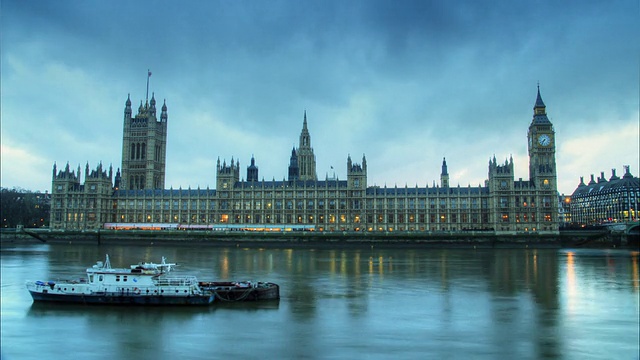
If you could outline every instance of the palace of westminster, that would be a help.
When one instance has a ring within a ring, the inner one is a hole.
[[[367,161],[364,155],[358,164],[348,156],[346,160],[347,180],[332,179],[318,180],[315,157],[305,111],[298,147],[291,151],[287,178],[281,181],[260,181],[254,157],[246,169],[246,178],[241,180],[239,161],[216,161],[216,189],[164,189],[168,117],[166,101],[157,117],[155,96],[141,104],[134,116],[129,96],[125,102],[121,170],[103,169],[101,164],[91,171],[87,163],[82,182],[80,166],[75,170],[53,167],[50,229],[83,230],[110,228],[275,231],[303,230],[318,231],[387,231],[432,232],[484,231],[512,234],[525,232],[555,234],[559,230],[555,132],[538,89],[531,122],[528,129],[529,179],[514,179],[514,164],[512,158],[500,164],[493,157],[488,164],[488,177],[483,186],[450,187],[446,160],[443,159],[439,184],[432,187],[389,187],[369,186],[367,182]]]

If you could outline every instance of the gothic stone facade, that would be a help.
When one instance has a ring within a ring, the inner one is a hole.
[[[218,159],[216,189],[164,189],[167,111],[165,103],[159,122],[155,116],[155,101],[141,105],[136,116],[131,117],[131,101],[127,99],[125,107],[122,168],[113,178],[112,170],[105,172],[100,164],[92,173],[86,165],[84,184],[80,178],[80,167],[77,172],[67,168],[53,174],[51,224],[52,229],[141,228],[154,229],[179,228],[219,230],[223,229],[274,230],[304,229],[319,231],[461,231],[482,230],[500,233],[558,233],[558,212],[555,152],[555,133],[538,90],[533,117],[528,129],[529,180],[514,179],[514,166],[512,158],[500,164],[493,158],[488,163],[488,178],[483,186],[450,187],[446,160],[443,160],[440,185],[431,187],[389,187],[367,186],[367,157],[356,163],[348,155],[346,163],[347,179],[328,178],[317,180],[315,157],[305,114],[298,148],[292,148],[287,178],[281,181],[258,180],[258,168],[253,157],[245,180],[240,180],[240,165],[238,161],[222,162]]]

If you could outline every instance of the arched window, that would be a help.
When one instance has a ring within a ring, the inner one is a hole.
[[[146,143],[142,143],[141,146],[141,159],[145,159],[146,157]]]
[[[131,143],[130,150],[130,155],[131,153],[130,157],[132,161],[135,157],[135,144],[133,143]]]

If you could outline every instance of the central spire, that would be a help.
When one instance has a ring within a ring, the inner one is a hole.
[[[307,123],[306,108],[304,111],[303,129],[304,130],[302,131],[307,130]]]
[[[297,151],[299,171],[299,180],[317,180],[316,169],[316,162],[315,157],[311,143],[310,134],[308,129],[307,116],[305,109],[303,119],[303,126],[299,140],[299,147]]]
[[[299,147],[300,149],[305,148],[309,148],[311,147],[310,136],[307,125],[307,118],[306,111],[305,109],[304,114],[303,127],[301,132],[300,139]]]
[[[542,109],[546,108],[546,107],[541,97],[539,84],[538,82],[537,91],[537,98],[534,106],[534,110],[537,108],[542,108]]]

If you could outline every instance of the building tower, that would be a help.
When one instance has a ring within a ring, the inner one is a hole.
[[[515,201],[514,190],[514,167],[513,158],[506,159],[503,164],[498,163],[495,156],[489,162],[488,186],[491,197],[489,204],[493,218],[487,220],[492,223],[491,227],[497,232],[504,233],[512,233],[516,230],[517,222],[514,206]]]
[[[71,228],[74,226],[67,224],[72,221],[77,222],[77,211],[73,212],[69,211],[69,205],[74,194],[80,191],[81,186],[80,177],[80,166],[78,166],[77,172],[71,170],[68,161],[64,170],[58,171],[56,163],[53,165],[50,220],[50,229],[62,229]]]
[[[447,168],[446,160],[447,159],[443,158],[442,168],[441,177],[441,187],[446,188],[450,187],[449,186],[449,176]]]
[[[156,116],[156,101],[153,93],[150,102],[141,103],[136,116],[132,117],[131,101],[129,95],[126,101],[124,115],[121,176],[119,189],[163,189],[165,184],[167,124],[168,119],[166,102],[162,105],[160,120]]]
[[[298,158],[295,147],[292,149],[288,171],[288,181],[291,182],[299,180],[299,167]]]
[[[316,166],[316,160],[311,143],[310,135],[307,126],[307,122],[306,109],[304,115],[303,128],[301,132],[299,143],[299,147],[297,151],[299,174],[299,180],[310,180],[317,181]]]
[[[354,230],[358,231],[365,226],[366,218],[363,213],[365,208],[365,203],[364,196],[367,186],[367,167],[365,155],[363,153],[362,164],[353,163],[349,154],[347,161],[347,213],[346,219]]]
[[[53,167],[50,224],[51,229],[100,229],[105,222],[113,221],[110,210],[113,206],[112,198],[113,192],[113,170],[111,165],[108,170],[103,169],[101,162],[94,171],[90,171],[88,162],[85,169],[84,184],[81,180],[81,169],[79,165],[76,171],[71,171],[68,162],[66,167],[58,172],[55,163]]]
[[[534,115],[528,131],[528,150],[530,162],[529,167],[529,171],[530,179],[536,188],[541,189],[557,189],[556,183],[557,179],[556,171],[555,150],[555,132],[552,124],[547,116],[546,107],[541,97],[539,88],[538,86],[537,98],[533,109]]]
[[[220,192],[221,191],[226,191],[231,190],[236,183],[240,181],[239,172],[240,166],[239,161],[235,163],[232,157],[230,165],[227,166],[226,159],[221,166],[220,159],[217,160],[217,185],[216,190]]]
[[[363,153],[362,164],[353,163],[349,154],[347,161],[347,186],[349,190],[366,189],[367,185],[367,169],[366,158]]]
[[[536,207],[537,211],[536,217],[538,224],[538,230],[543,231],[548,230],[557,232],[559,227],[557,216],[558,212],[557,189],[557,175],[555,153],[555,147],[556,141],[554,128],[547,116],[546,107],[541,97],[538,85],[537,98],[533,108],[534,114],[528,132],[529,171],[530,181],[534,194],[532,201]]]
[[[255,160],[253,155],[252,154],[251,162],[249,167],[247,167],[247,182],[257,182],[258,180],[258,168],[255,164]]]
[[[514,165],[512,156],[505,160],[504,164],[499,164],[497,161],[495,155],[489,162],[489,189],[493,195],[505,191],[510,192],[513,190],[514,182]]]

